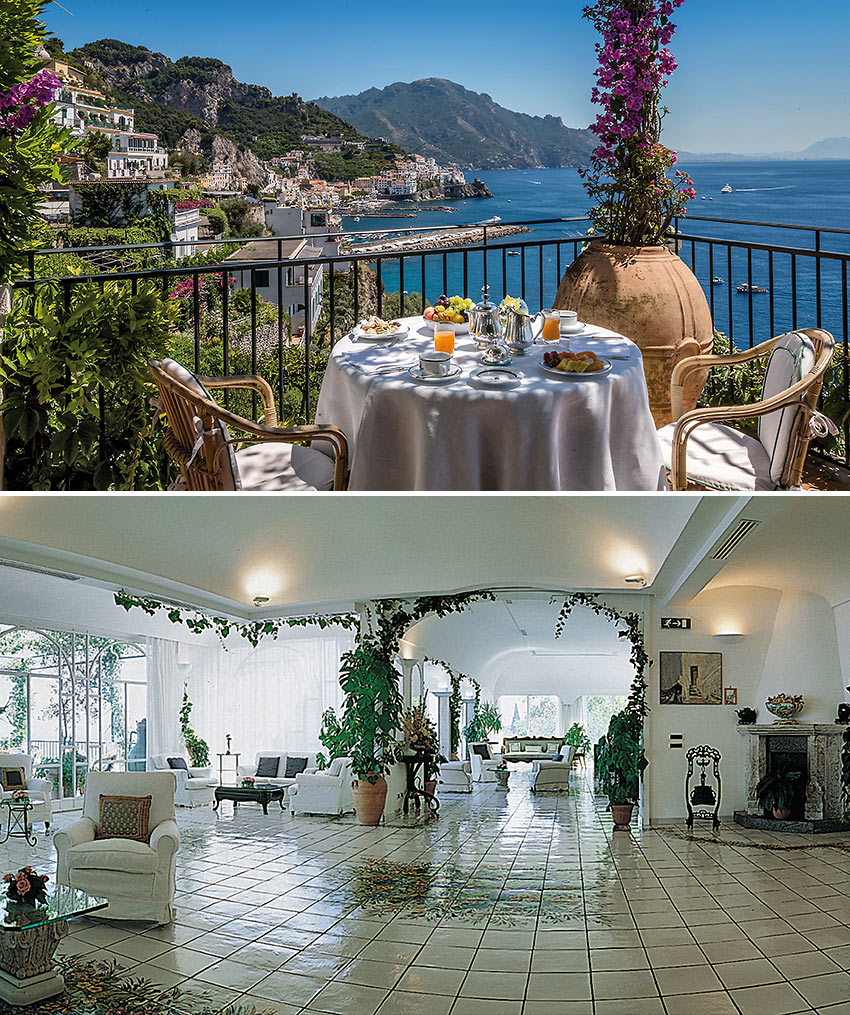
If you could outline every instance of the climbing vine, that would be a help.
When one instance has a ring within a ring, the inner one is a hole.
[[[450,733],[450,751],[455,755],[460,744],[462,701],[461,685],[463,681],[468,681],[473,687],[475,691],[475,699],[473,719],[473,724],[477,717],[481,690],[479,682],[474,678],[456,671],[444,661],[425,657],[425,661],[443,668],[450,680],[451,693],[449,699]]]
[[[182,703],[179,713],[180,725],[187,751],[192,763],[192,767],[201,768],[209,766],[210,762],[209,746],[203,738],[199,737],[190,724],[193,705],[188,696],[188,689],[184,686]]]

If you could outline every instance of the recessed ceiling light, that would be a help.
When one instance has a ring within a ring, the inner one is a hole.
[[[636,585],[643,588],[647,583],[647,579],[642,575],[636,574],[628,576],[624,579],[626,583]]]

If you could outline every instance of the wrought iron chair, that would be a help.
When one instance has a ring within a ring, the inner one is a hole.
[[[707,745],[701,745],[689,749],[686,755],[688,766],[685,784],[685,796],[688,816],[686,823],[689,829],[693,828],[695,818],[711,820],[713,829],[718,829],[720,825],[719,814],[721,795],[721,780],[719,770],[721,755],[718,750]],[[706,780],[708,767],[711,766],[715,787],[708,783]],[[695,765],[699,770],[699,782],[691,789],[691,782],[695,775]],[[705,809],[713,806],[713,810]]]
[[[833,335],[821,329],[802,329],[773,338],[748,350],[728,355],[700,355],[681,360],[674,368],[671,379],[671,399],[674,421],[658,431],[673,490],[686,490],[689,482],[712,489],[760,491],[799,487],[810,439],[838,432],[833,423],[815,409],[834,350]],[[761,400],[749,405],[700,408],[682,414],[684,384],[689,374],[709,367],[732,366],[761,359],[767,356]],[[725,424],[751,418],[759,418],[757,438]]]
[[[158,415],[167,419],[164,441],[168,456],[179,465],[185,487],[191,491],[291,491],[344,490],[348,479],[348,444],[342,430],[330,425],[278,426],[272,388],[262,377],[250,375],[223,378],[197,377],[172,359],[148,363],[159,391]],[[263,401],[264,423],[258,424],[235,414],[214,401],[209,392],[216,389],[240,389],[254,390]],[[314,440],[330,445],[332,456],[310,446]],[[230,428],[241,433],[238,437],[231,436]]]

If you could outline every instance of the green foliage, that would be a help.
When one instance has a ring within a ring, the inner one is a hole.
[[[311,156],[315,165],[317,177],[330,182],[345,182],[361,177],[380,175],[395,169],[396,158],[404,152],[394,144],[382,144],[379,148],[360,151],[348,148],[338,152],[311,151]]]
[[[351,740],[352,773],[358,778],[374,783],[387,771],[395,760],[397,743],[394,735],[400,723],[403,702],[399,687],[400,675],[378,637],[361,633],[353,649],[343,655],[340,661],[340,684],[345,696],[342,724]]]
[[[225,216],[229,224],[228,236],[243,237],[258,236],[263,234],[264,228],[259,222],[250,215],[250,206],[244,198],[236,196],[221,199],[218,203],[218,207]]]
[[[216,206],[205,210],[204,212],[209,222],[211,228],[215,236],[224,236],[230,232],[230,226],[228,218],[226,214],[220,207]]]
[[[44,48],[52,58],[60,60],[65,59],[64,46],[63,40],[55,36],[44,39]]]
[[[75,190],[80,200],[81,208],[75,215],[75,226],[111,226],[128,227],[149,214],[153,199],[148,196],[148,184],[144,181],[120,181],[116,180],[75,184]],[[171,235],[169,225],[164,239]],[[156,196],[161,191],[153,191]]]
[[[43,66],[36,54],[46,35],[46,28],[41,18],[49,0],[4,0],[0,13],[0,93],[8,92],[13,86],[32,77]]]
[[[643,751],[642,739],[643,725],[642,717],[635,708],[627,708],[611,717],[606,737],[599,744],[597,755],[598,772],[597,777],[601,792],[608,797],[610,805],[636,804],[639,800],[642,771],[646,767]]]
[[[786,762],[765,775],[760,779],[756,786],[756,798],[759,805],[765,812],[790,809],[796,797],[799,782],[802,777],[802,771],[794,767],[793,763]]]
[[[169,164],[173,169],[179,169],[183,177],[199,175],[206,167],[206,160],[199,154],[191,151],[179,150],[170,155]]]
[[[58,792],[59,784],[58,758],[47,758],[33,768],[37,778],[52,779],[52,787],[54,792]],[[67,798],[73,796],[72,756],[69,752],[64,752],[61,761],[63,796]],[[88,768],[86,756],[78,752],[76,756],[77,767],[76,780],[77,795],[82,795],[85,785]]]
[[[352,750],[353,744],[350,732],[340,721],[333,708],[327,708],[322,715],[322,722],[318,738],[320,742],[326,749],[328,753],[327,759],[322,755],[322,763],[318,765],[322,768],[326,767],[326,760],[331,761],[339,757],[348,757]]]
[[[200,768],[209,766],[210,762],[209,745],[195,733],[190,724],[192,710],[193,706],[188,697],[188,692],[185,686],[179,715],[180,725],[187,751],[190,757],[192,767]]]
[[[90,165],[102,162],[106,159],[112,148],[111,136],[90,131],[85,135],[76,152]]]
[[[66,300],[62,287],[49,283],[40,284],[35,293],[17,291],[11,315],[6,318],[3,351],[0,360],[0,383],[6,396],[1,406],[7,438],[6,478],[10,489],[113,489],[156,488],[162,485],[166,470],[157,441],[151,440],[149,399],[153,391],[147,361],[165,355],[174,312],[150,283],[141,283],[134,295],[127,283],[80,284],[69,287]],[[101,425],[107,440],[98,456]]]
[[[591,745],[590,739],[584,727],[578,723],[573,723],[565,735],[564,743],[579,748],[589,749]]]
[[[464,730],[464,736],[467,742],[480,742],[487,741],[490,735],[502,731],[502,725],[501,716],[496,704],[488,702],[482,703],[479,702],[475,710],[474,717]]]

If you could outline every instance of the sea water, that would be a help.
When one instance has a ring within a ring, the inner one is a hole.
[[[850,161],[783,162],[738,162],[681,164],[692,177],[698,193],[680,227],[685,234],[789,249],[815,250],[815,231],[764,227],[747,223],[768,223],[850,229]],[[733,334],[736,346],[753,344],[794,326],[815,326],[818,314],[817,275],[813,258],[783,253],[731,248],[731,264],[725,247],[715,247],[711,263],[707,244],[683,244],[681,256],[693,266],[711,304],[717,329]],[[449,213],[422,208],[415,219],[370,218],[344,219],[344,231],[406,228],[420,232],[436,226],[475,224],[498,216],[504,224],[556,217],[579,217],[587,214],[588,200],[575,169],[472,171],[487,184],[494,196],[491,200],[473,199],[439,203],[454,210]],[[534,225],[531,232],[494,240],[487,258],[487,277],[493,298],[524,293],[532,311],[551,305],[560,278],[573,256],[573,243],[541,248],[528,248],[524,257],[505,257],[501,248],[515,249],[521,241],[582,236],[589,222]],[[425,261],[425,296],[432,303],[442,292],[479,297],[484,273],[481,253],[469,254],[464,271],[463,255],[429,256]],[[820,322],[840,340],[845,337],[841,262],[821,261]],[[405,260],[403,288],[410,292],[422,292],[422,260],[416,257]],[[850,235],[823,232],[819,241],[822,250],[850,253]],[[382,280],[387,291],[399,291],[398,261],[382,263]],[[734,287],[751,279],[753,284],[772,290],[767,294],[740,294]],[[736,223],[705,222],[702,217],[740,220]],[[732,193],[721,192],[726,183],[733,188]],[[712,284],[712,277],[723,278],[723,284]],[[404,204],[407,211],[418,207]]]

